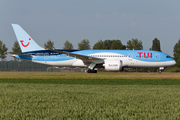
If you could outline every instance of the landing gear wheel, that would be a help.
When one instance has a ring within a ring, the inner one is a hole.
[[[91,73],[91,70],[89,69],[88,68],[87,73]]]
[[[97,73],[97,70],[93,70],[93,73]]]
[[[88,68],[87,73],[97,73],[97,70],[93,70],[89,69]]]
[[[160,70],[157,72],[160,74],[163,72]]]
[[[160,73],[161,75],[162,71],[163,69],[164,71],[164,67],[159,67],[159,69],[158,73]]]

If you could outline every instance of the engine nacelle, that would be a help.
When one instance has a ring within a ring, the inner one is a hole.
[[[110,71],[122,71],[122,61],[120,60],[106,60],[104,61],[105,63],[103,65],[105,69],[105,70]]]

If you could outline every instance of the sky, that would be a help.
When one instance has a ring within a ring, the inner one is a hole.
[[[160,41],[162,51],[172,56],[173,56],[173,48],[180,38],[180,6],[179,8],[180,0],[112,0],[44,0],[30,0],[26,1],[20,0],[0,0],[0,39],[5,43],[8,48],[9,53],[10,52],[16,39],[14,32],[11,25],[12,23],[19,24],[40,46],[44,47],[44,43],[48,41],[49,39],[54,42],[55,48],[63,48],[65,41],[67,40],[72,43],[75,49],[79,48],[78,47],[78,43],[84,39],[88,39],[92,48],[95,43],[99,40],[116,39],[120,40],[125,45],[127,45],[127,41],[133,38],[137,38],[143,42],[143,50],[149,50],[152,46],[152,40],[157,37]],[[10,60],[10,56],[8,56],[7,60]]]

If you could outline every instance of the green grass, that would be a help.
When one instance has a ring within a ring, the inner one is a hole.
[[[45,120],[54,119],[91,119],[117,119],[132,120],[136,119],[145,120],[155,119],[162,120],[175,120],[180,119],[180,73],[165,73],[161,74],[153,73],[114,73],[89,74],[79,73],[16,73],[10,73],[0,73],[0,119],[13,119],[17,120],[22,119],[28,119],[32,120],[39,119]]]
[[[129,120],[140,119],[146,120],[153,119],[166,120],[180,119],[180,102],[179,98],[180,92],[180,86],[168,86],[136,85],[110,85],[112,86],[104,85],[72,85],[50,84],[4,84],[0,84],[0,119],[51,119],[115,119],[131,119]]]
[[[176,79],[144,79],[0,79],[0,83],[19,83],[42,84],[72,84],[79,85],[77,84],[88,85],[180,85],[180,80]]]

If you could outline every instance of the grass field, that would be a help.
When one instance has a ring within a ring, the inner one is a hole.
[[[125,119],[132,120],[137,119],[150,120],[148,119],[171,120],[180,119],[180,73],[164,73],[160,74],[154,73],[100,73],[96,74],[74,73],[53,73],[39,72],[41,73],[24,72],[18,73],[14,72],[5,72],[0,74],[0,119],[63,119]]]

